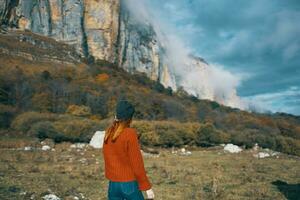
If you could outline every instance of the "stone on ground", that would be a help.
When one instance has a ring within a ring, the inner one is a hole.
[[[224,150],[229,152],[232,153],[238,153],[242,151],[242,150],[239,146],[232,144],[226,144],[224,148]]]
[[[91,140],[90,141],[89,145],[95,148],[101,148],[103,147],[103,143],[105,132],[106,131],[96,131]]]

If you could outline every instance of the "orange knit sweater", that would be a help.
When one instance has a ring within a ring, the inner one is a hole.
[[[111,138],[109,138],[107,144],[103,143],[102,153],[103,153],[105,164],[105,177],[112,181],[116,181],[121,182],[128,181],[137,180],[140,190],[144,191],[150,189],[152,185],[151,185],[145,171],[143,159],[141,152],[136,130],[133,128],[125,128],[121,134],[118,137],[114,143],[111,142]]]

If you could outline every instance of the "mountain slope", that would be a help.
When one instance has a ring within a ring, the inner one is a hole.
[[[91,111],[87,116],[98,119],[107,119],[113,117],[115,104],[118,98],[125,97],[131,101],[136,107],[135,119],[146,120],[147,127],[151,127],[151,120],[169,120],[182,122],[182,124],[172,123],[158,124],[152,129],[147,130],[150,135],[160,130],[160,134],[170,134],[178,140],[178,137],[186,137],[185,129],[201,139],[198,145],[209,145],[218,143],[229,142],[250,147],[256,142],[265,147],[299,155],[300,127],[300,118],[292,115],[279,114],[273,115],[257,114],[230,108],[208,100],[201,100],[189,95],[182,88],[175,92],[165,88],[159,82],[149,79],[145,74],[139,73],[131,74],[111,63],[100,60],[92,61],[80,57],[73,48],[49,38],[40,36],[29,32],[9,32],[5,34],[0,34],[0,88],[1,128],[10,128],[13,121],[24,112],[34,111],[44,113],[64,114],[69,112],[73,105],[82,106]],[[185,122],[194,122],[204,125],[199,129],[185,124]],[[181,136],[175,134],[177,130],[183,128]],[[174,129],[174,133],[164,131]]]

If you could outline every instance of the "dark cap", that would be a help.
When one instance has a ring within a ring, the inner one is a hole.
[[[116,111],[116,116],[117,120],[125,120],[130,119],[132,118],[135,111],[134,106],[126,100],[119,100],[117,104]]]

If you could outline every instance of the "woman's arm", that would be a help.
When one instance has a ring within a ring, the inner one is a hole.
[[[143,191],[150,189],[152,185],[151,184],[148,179],[144,166],[143,158],[140,150],[140,146],[139,144],[138,137],[137,133],[135,129],[131,129],[130,133],[128,135],[127,147],[129,159],[130,164],[132,168],[136,178],[139,185],[139,189]]]

